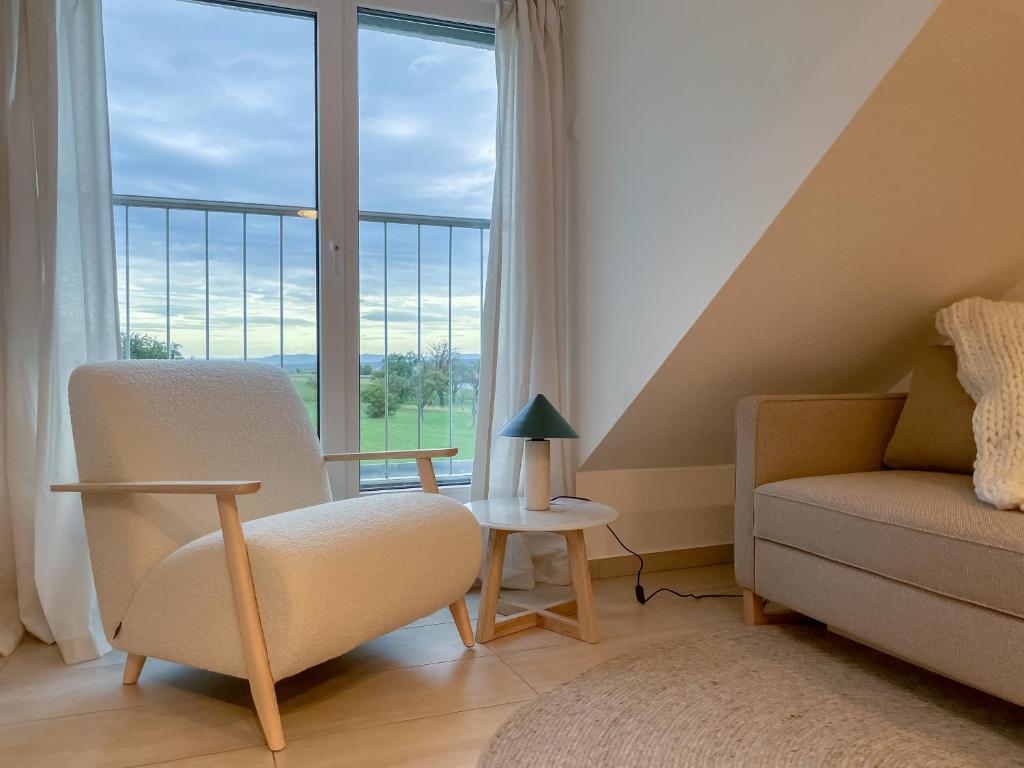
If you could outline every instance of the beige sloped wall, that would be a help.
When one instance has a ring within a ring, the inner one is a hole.
[[[1024,302],[1024,279],[1023,279],[1014,286],[1002,296],[1002,300]]]

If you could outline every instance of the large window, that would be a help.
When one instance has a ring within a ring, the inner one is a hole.
[[[331,450],[375,450],[457,446],[459,457],[435,463],[441,484],[465,482],[471,473],[480,358],[480,318],[494,168],[495,87],[492,30],[365,8],[355,12],[348,0],[296,0],[258,4],[183,0],[104,0],[104,11],[121,319],[125,357],[248,359],[286,368]],[[345,491],[416,484],[414,463],[364,462]],[[357,41],[357,52],[343,54],[342,38]],[[357,112],[358,131],[341,128]]]

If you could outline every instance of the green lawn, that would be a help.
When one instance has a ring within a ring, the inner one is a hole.
[[[417,409],[413,404],[401,406],[388,420],[388,433],[387,450],[413,449],[419,447],[428,448],[449,447],[448,410],[435,406],[425,408],[420,434],[420,446],[417,445]],[[459,448],[458,458],[463,459],[473,459],[475,444],[475,420],[469,406],[456,406],[453,413],[452,434],[452,445]],[[385,451],[384,428],[384,418],[369,418],[364,411],[361,415],[360,426],[360,451]]]
[[[448,410],[437,406],[425,407],[419,447],[417,443],[417,414],[415,405],[408,404],[402,406],[388,418],[388,435],[387,448],[392,450],[445,447],[449,444]],[[459,448],[458,459],[473,459],[475,444],[475,420],[470,405],[457,404],[453,411],[452,434],[452,445]],[[385,451],[384,428],[384,418],[371,418],[361,409],[359,451]],[[317,375],[312,372],[291,372],[290,376],[314,424],[317,424]]]
[[[314,425],[318,425],[317,410],[318,406],[317,399],[317,374],[314,372],[291,372],[289,375],[299,394],[310,416],[311,421]]]

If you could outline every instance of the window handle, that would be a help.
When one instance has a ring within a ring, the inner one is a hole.
[[[343,267],[340,246],[333,240],[329,240],[328,245],[331,257],[331,269],[333,278],[338,279],[342,278],[342,273]]]

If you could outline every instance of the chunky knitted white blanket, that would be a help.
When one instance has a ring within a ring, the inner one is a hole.
[[[958,361],[958,379],[977,404],[973,418],[973,429],[978,452],[974,472],[974,485],[979,498],[1002,509],[1024,508],[1024,368],[1024,303],[992,301],[976,297],[962,300],[937,312],[936,327],[954,342]]]

